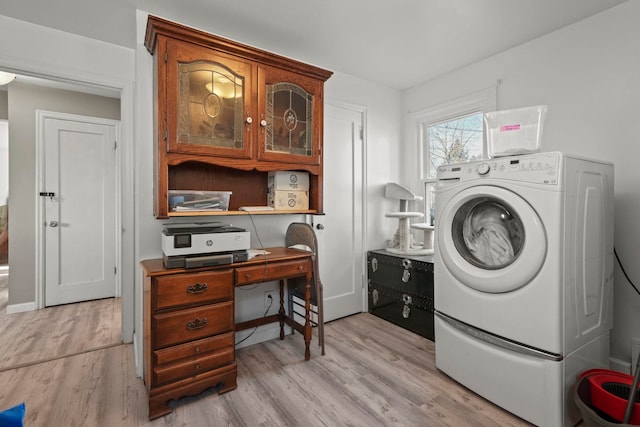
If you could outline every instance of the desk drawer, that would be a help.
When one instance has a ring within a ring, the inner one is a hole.
[[[158,349],[234,330],[234,300],[226,302],[154,315],[152,317],[152,325],[154,349]]]
[[[230,332],[225,334],[211,337],[175,346],[154,351],[154,355],[155,363],[159,365],[175,362],[184,359],[202,356],[208,353],[228,347],[234,347],[234,333]]]
[[[160,277],[156,278],[154,290],[155,294],[155,303],[154,310],[164,309],[184,305],[202,304],[231,299],[233,296],[233,269],[226,270],[186,274],[179,274]]]
[[[235,272],[236,278],[236,285],[248,284],[276,280],[298,276],[303,276],[310,271],[310,263],[308,258],[296,261],[280,262],[273,264],[260,264],[253,266],[236,268]]]
[[[156,385],[180,379],[197,375],[229,364],[234,361],[234,345],[197,357],[185,360],[180,362],[162,365],[157,365],[154,369],[154,384]]]

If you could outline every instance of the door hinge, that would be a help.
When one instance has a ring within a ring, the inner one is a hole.
[[[361,128],[360,126],[359,131],[360,140],[363,140],[364,138],[364,130],[362,126]]]
[[[164,54],[164,62],[167,63],[168,61],[168,55],[166,51]]]
[[[114,266],[114,275],[117,275],[117,267]]]
[[[113,147],[115,151],[117,148],[117,144],[118,146],[117,141],[114,141],[114,146]]]

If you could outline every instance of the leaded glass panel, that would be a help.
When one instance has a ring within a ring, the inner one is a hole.
[[[236,75],[225,66],[209,62],[199,61],[190,63],[180,63],[179,71],[178,142],[206,146],[225,147],[242,149],[244,145],[243,137],[244,133],[243,122],[244,101],[243,96],[244,77]]]
[[[276,83],[266,87],[266,112],[268,125],[266,132],[266,151],[307,156],[313,156],[313,95],[305,91],[297,85],[289,83]]]

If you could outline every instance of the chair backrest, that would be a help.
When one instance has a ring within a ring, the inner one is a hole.
[[[288,226],[285,236],[285,246],[289,247],[297,245],[302,245],[308,247],[311,251],[313,255],[314,271],[314,279],[319,282],[319,275],[317,255],[318,247],[317,238],[312,226],[306,223],[294,222]]]
[[[317,239],[314,230],[308,223],[293,222],[288,226],[285,237],[285,246],[289,247],[297,245],[307,246],[316,256],[317,250]]]

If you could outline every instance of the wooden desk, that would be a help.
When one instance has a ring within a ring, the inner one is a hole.
[[[312,258],[310,252],[280,247],[265,249],[270,253],[265,256],[260,255],[246,262],[204,268],[184,269],[165,269],[161,259],[144,260],[141,264],[145,277],[143,286],[144,346],[144,381],[149,394],[149,419],[157,418],[173,411],[165,405],[171,400],[185,396],[198,394],[210,387],[217,387],[220,394],[236,388],[237,368],[234,355],[235,331],[242,330],[274,322],[280,322],[280,338],[284,340],[284,324],[289,325],[303,334],[305,345],[305,361],[310,359],[311,326],[310,314]],[[234,324],[234,287],[266,282],[280,280],[280,305],[278,314]],[[289,316],[284,309],[284,281],[289,278],[306,277],[305,308],[305,326],[297,324]]]

